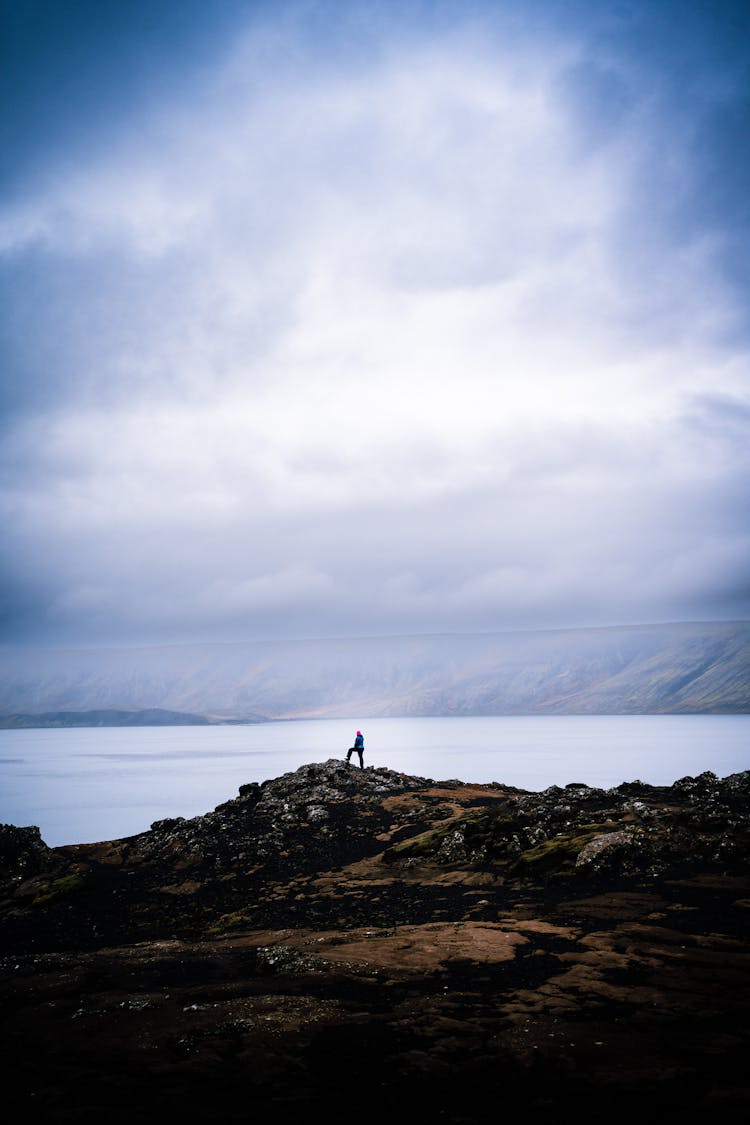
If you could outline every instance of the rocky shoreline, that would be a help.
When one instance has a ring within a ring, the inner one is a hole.
[[[534,794],[505,787],[411,777],[385,769],[360,769],[329,759],[259,785],[241,786],[239,796],[201,817],[160,821],[137,837],[49,849],[35,829],[0,825],[0,973],[6,1066],[5,1103],[32,1119],[56,1123],[159,1119],[296,1122],[318,1112],[328,1121],[407,1121],[418,1115],[466,1125],[521,1111],[526,1121],[565,1122],[667,1112],[693,1122],[720,1113],[724,1121],[748,1120],[750,1088],[747,1078],[750,886],[750,771],[719,780],[710,772],[660,788],[634,781],[606,791],[575,784]]]

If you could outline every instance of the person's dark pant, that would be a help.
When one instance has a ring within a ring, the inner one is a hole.
[[[347,763],[350,763],[351,755],[356,752],[359,756],[360,768],[363,768],[363,749],[352,747],[347,751],[346,758]]]

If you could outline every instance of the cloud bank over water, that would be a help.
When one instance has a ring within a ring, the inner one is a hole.
[[[632,5],[607,13],[598,5],[236,5],[215,16],[191,4],[180,36],[169,35],[179,6],[163,3],[156,28],[105,4],[112,18],[67,27],[80,56],[77,74],[54,98],[59,129],[33,137],[35,104],[48,105],[52,32],[42,19],[22,29],[30,63],[18,85],[29,132],[11,129],[18,153],[0,208],[0,283],[3,293],[3,433],[1,446],[5,637],[12,642],[140,641],[514,628],[748,615],[750,395],[748,391],[748,155],[740,142],[750,114],[750,33],[740,5]]]

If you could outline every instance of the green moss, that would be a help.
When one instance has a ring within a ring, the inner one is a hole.
[[[527,849],[517,856],[509,853],[509,842],[515,837],[522,837],[529,823],[512,815],[481,811],[463,816],[417,838],[394,846],[384,853],[385,862],[393,863],[412,858],[425,860],[436,854],[445,840],[459,830],[463,836],[467,854],[481,852],[483,864],[508,868],[511,874],[523,877],[550,876],[564,876],[572,872],[577,857],[583,847],[597,835],[617,828],[611,821],[579,825],[569,833],[555,836]]]
[[[248,914],[242,911],[230,913],[222,915],[215,921],[206,927],[207,934],[216,935],[231,930],[246,928],[251,924],[251,920]]]
[[[58,900],[68,895],[82,890],[87,884],[86,878],[78,875],[67,875],[42,886],[33,901],[31,905],[44,905]]]
[[[457,831],[461,830],[469,848],[473,850],[474,845],[470,842],[477,834],[481,835],[480,823],[486,820],[486,816],[476,814],[452,820],[436,829],[421,835],[416,838],[393,846],[384,853],[384,860],[389,863],[397,862],[411,858],[427,859],[438,851],[445,840]]]
[[[610,822],[581,825],[572,833],[555,836],[526,850],[519,855],[512,868],[512,873],[523,876],[535,876],[546,875],[558,878],[563,878],[572,873],[578,856],[588,842],[605,832],[612,831],[616,826]]]

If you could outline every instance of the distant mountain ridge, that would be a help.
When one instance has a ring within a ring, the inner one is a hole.
[[[278,641],[86,650],[0,651],[0,716],[41,716],[44,712],[153,711],[181,712],[191,722],[257,721],[266,718],[553,714],[750,713],[750,622],[672,624],[538,632]]]

